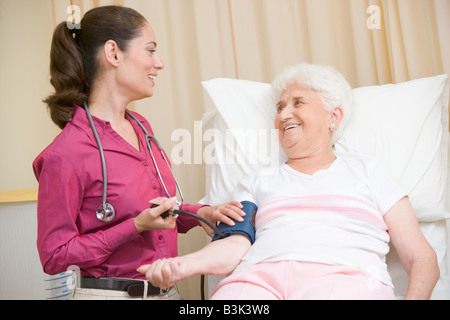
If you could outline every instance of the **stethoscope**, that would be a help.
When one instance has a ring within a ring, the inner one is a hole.
[[[107,176],[106,163],[103,148],[98,134],[88,107],[86,102],[84,102],[84,107],[96,140],[99,149],[101,160],[103,180],[103,196],[102,203],[96,211],[96,215],[98,219],[104,222],[109,222],[113,220],[115,216],[115,209],[111,204],[107,202]],[[165,191],[166,195],[170,198],[170,195],[164,182],[154,156],[151,141],[152,140],[156,143],[164,160],[171,172],[181,199],[181,202],[177,202],[178,207],[185,201],[180,187],[174,175],[171,167],[159,143],[155,137],[149,133],[147,129],[143,125],[132,113],[126,110],[126,113],[138,124],[145,134],[146,142],[147,146],[160,181]]]

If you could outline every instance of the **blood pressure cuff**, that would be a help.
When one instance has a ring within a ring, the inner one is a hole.
[[[257,207],[253,202],[248,201],[244,201],[240,203],[244,206],[242,210],[247,214],[242,218],[245,218],[243,222],[232,221],[236,222],[234,226],[230,226],[224,223],[219,223],[218,230],[222,232],[226,236],[221,236],[217,234],[213,237],[213,241],[225,238],[233,234],[241,234],[245,236],[250,240],[251,244],[253,244],[255,240],[255,218]]]

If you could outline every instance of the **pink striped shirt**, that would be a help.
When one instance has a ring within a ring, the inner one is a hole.
[[[240,271],[244,268],[261,262],[292,261],[310,262],[359,268],[381,281],[392,286],[385,259],[388,252],[390,238],[384,216],[395,203],[406,195],[382,167],[372,157],[347,153],[337,154],[337,160],[327,169],[318,171],[312,175],[307,175],[297,171],[285,164],[275,168],[266,169],[259,172],[250,174],[238,184],[233,198],[238,201],[251,201],[259,207],[255,218],[256,240],[236,270]]]

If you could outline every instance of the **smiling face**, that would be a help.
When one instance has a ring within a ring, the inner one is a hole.
[[[154,32],[147,22],[142,28],[139,36],[130,41],[129,45],[126,51],[121,51],[122,59],[120,66],[120,70],[118,70],[117,78],[124,92],[127,92],[131,101],[137,100],[152,96],[155,83],[155,79],[159,71],[163,69],[164,65],[156,52],[157,45]]]
[[[306,158],[331,147],[331,140],[333,117],[333,113],[326,110],[318,94],[314,91],[295,83],[288,86],[282,93],[279,101],[277,105],[277,114],[275,120],[275,128],[279,130],[279,138],[280,144],[287,155],[289,159]]]

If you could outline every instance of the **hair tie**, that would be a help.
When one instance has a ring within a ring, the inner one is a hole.
[[[81,31],[81,29],[80,24],[74,24],[67,22],[67,27],[68,29],[70,34],[72,35],[73,39],[76,39],[79,35]]]
[[[77,39],[78,35],[79,37],[79,32],[81,29],[74,28],[72,31],[72,35],[74,39]]]

